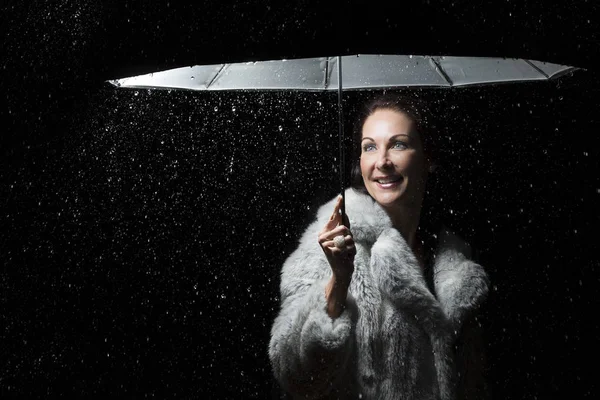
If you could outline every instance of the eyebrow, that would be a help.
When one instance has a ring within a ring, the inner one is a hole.
[[[389,139],[391,140],[397,138],[398,136],[402,136],[411,137],[407,134],[396,134]],[[374,141],[372,138],[368,137],[363,137],[361,140],[361,142],[365,140],[369,140]]]

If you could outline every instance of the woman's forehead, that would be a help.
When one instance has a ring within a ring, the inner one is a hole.
[[[373,136],[384,137],[401,134],[409,136],[415,136],[417,133],[412,129],[414,124],[411,118],[405,114],[395,110],[382,109],[376,111],[367,118],[363,126],[362,133],[362,137],[369,137]]]

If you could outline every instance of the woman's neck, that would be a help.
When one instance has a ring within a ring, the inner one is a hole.
[[[421,240],[418,230],[421,208],[420,206],[418,207],[409,207],[402,209],[396,209],[397,212],[393,215],[388,214],[392,221],[393,227],[399,231],[407,243],[414,255],[422,271],[425,271],[425,250],[420,240]]]
[[[421,207],[420,205],[404,206],[395,206],[391,211],[390,209],[386,210],[392,222],[393,227],[399,231],[413,252],[417,249],[417,230],[419,223]]]

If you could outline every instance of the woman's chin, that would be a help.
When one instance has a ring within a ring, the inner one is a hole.
[[[381,205],[382,207],[387,208],[391,207],[396,206],[400,203],[402,198],[401,193],[386,193],[382,194],[378,194],[374,197],[377,203]]]
[[[403,204],[407,199],[407,193],[406,180],[401,185],[388,189],[383,189],[376,186],[367,187],[368,190],[372,198],[380,205],[385,208],[396,207]]]

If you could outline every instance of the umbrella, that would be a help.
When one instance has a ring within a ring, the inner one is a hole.
[[[458,87],[496,83],[555,79],[578,68],[532,60],[477,57],[441,57],[398,55],[357,55],[350,56],[326,57],[194,66],[179,68],[137,76],[108,81],[117,87],[201,90],[285,90],[330,91],[339,89],[339,67],[343,62],[344,70],[342,77],[344,90],[368,89],[403,87]]]
[[[342,90],[378,89],[404,87],[437,87],[456,88],[480,85],[555,79],[574,72],[579,68],[534,60],[481,57],[390,55],[362,55],[310,58],[191,66],[108,81],[116,87],[216,91],[241,90],[269,90],[338,91],[338,101],[340,156],[340,179],[341,195],[344,196],[344,171]]]

